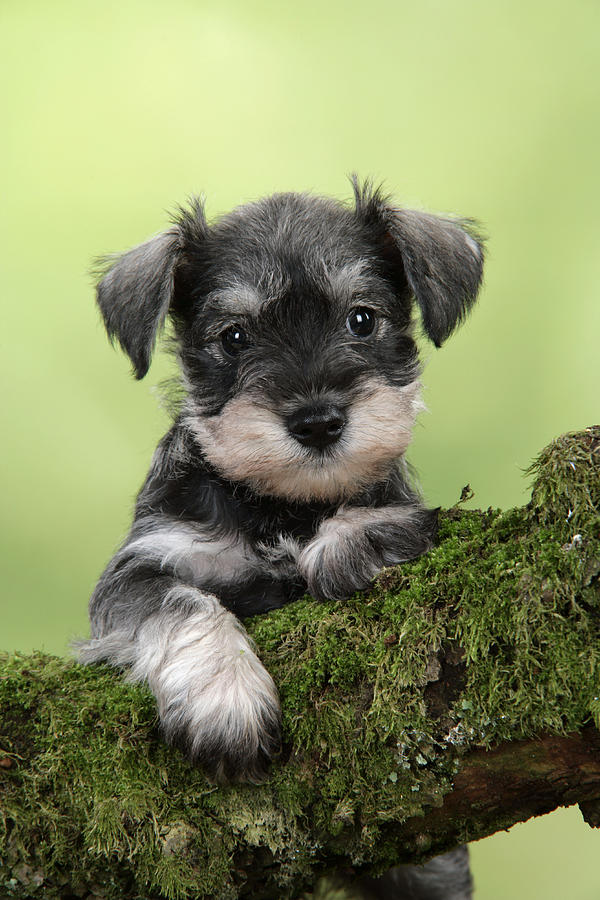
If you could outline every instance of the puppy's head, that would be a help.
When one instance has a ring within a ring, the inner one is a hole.
[[[281,194],[238,208],[209,228],[198,201],[181,213],[172,228],[111,262],[98,287],[98,300],[110,338],[117,338],[130,357],[138,379],[146,374],[156,338],[168,314],[172,319],[187,394],[186,419],[209,462],[226,478],[248,484],[259,492],[294,500],[342,500],[384,477],[407,448],[420,403],[419,364],[411,326],[416,301],[426,336],[439,347],[466,314],[478,294],[483,264],[482,246],[470,223],[395,208],[377,191],[354,182],[355,203],[352,208],[330,199],[302,194]]]

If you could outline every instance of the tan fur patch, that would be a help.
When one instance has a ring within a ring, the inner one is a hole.
[[[357,493],[368,485],[386,477],[397,458],[404,454],[412,438],[412,429],[417,415],[423,408],[420,382],[415,381],[403,387],[394,387],[380,377],[366,379],[355,401],[347,410],[347,423],[339,442],[328,453],[319,456],[301,445],[289,434],[282,418],[253,396],[242,394],[228,402],[218,416],[207,417],[193,413],[188,416],[188,423],[210,463],[227,479],[247,483],[260,493],[296,500],[342,500]]]

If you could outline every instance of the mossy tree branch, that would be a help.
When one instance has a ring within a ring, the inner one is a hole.
[[[266,785],[215,788],[158,738],[152,699],[143,687],[126,684],[108,667],[85,668],[47,655],[7,656],[0,661],[0,897],[216,898],[298,896],[329,868],[375,872],[402,861],[415,861],[562,805],[579,802],[590,823],[598,824],[600,814],[600,496],[600,426],[560,438],[542,453],[531,470],[535,480],[531,503],[523,509],[467,511],[457,507],[442,514],[439,547],[416,562],[385,571],[370,592],[343,603],[316,603],[308,598],[250,622],[250,630],[282,693],[285,748]]]

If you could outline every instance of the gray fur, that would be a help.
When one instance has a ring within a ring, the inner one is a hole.
[[[157,335],[167,316],[173,296],[174,271],[181,242],[180,229],[172,229],[153,238],[117,258],[105,258],[99,265],[109,269],[98,284],[97,299],[110,339],[116,338],[132,361],[137,378],[142,378],[147,372]]]
[[[377,574],[383,567],[397,564],[425,553],[433,544],[430,527],[422,527],[430,512],[415,504],[398,503],[375,508],[340,507],[336,514],[322,522],[316,535],[300,552],[297,562],[299,570],[305,579],[310,593],[317,598],[343,599],[358,589],[366,589]],[[405,559],[400,558],[398,547],[404,548]]]
[[[270,202],[277,201],[279,212],[277,228],[265,241],[263,258],[243,259],[243,244],[238,255],[227,259],[231,270],[226,278],[219,274],[215,290],[247,298],[278,298],[289,286],[291,279],[277,261],[277,257],[293,261],[301,257],[315,279],[344,297],[373,291],[374,280],[369,270],[370,259],[343,254],[344,242],[353,231],[357,237],[361,225],[367,227],[399,281],[404,281],[420,307],[426,334],[439,347],[466,315],[478,293],[483,273],[483,242],[472,220],[454,219],[398,208],[378,190],[373,190],[368,182],[361,187],[355,179],[355,214],[330,199],[298,194],[280,195],[235,210],[214,228],[226,234],[242,224],[259,239]],[[175,297],[175,273],[179,269],[183,278],[210,238],[201,202],[194,197],[189,210],[181,209],[173,227],[119,257],[107,257],[100,261],[97,298],[110,338],[117,338],[132,361],[137,379],[147,374],[154,345]],[[321,221],[306,216],[306,210],[321,211]],[[255,241],[247,242],[256,257]],[[342,221],[349,234],[341,232]]]
[[[438,348],[464,318],[476,299],[482,281],[484,256],[482,236],[473,220],[438,216],[423,212],[399,208],[368,182],[362,186],[354,176],[353,181],[357,213],[370,227],[380,229],[385,253],[391,265],[402,269],[408,285],[420,308],[425,332]]]
[[[475,299],[479,290],[482,274],[483,255],[481,245],[470,232],[472,225],[464,220],[450,220],[420,212],[405,210],[397,210],[391,222],[390,232],[400,250],[407,279],[420,307],[425,331],[438,348],[462,320]]]
[[[365,900],[471,900],[473,892],[472,878],[469,867],[468,848],[463,846],[436,857],[421,866],[401,866],[393,869],[378,879],[365,878],[361,880],[361,897]]]

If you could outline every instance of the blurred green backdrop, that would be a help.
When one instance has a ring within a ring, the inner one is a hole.
[[[0,6],[0,70],[3,89],[0,152],[1,193],[0,214],[2,317],[0,368],[2,375],[2,528],[3,588],[0,647],[66,652],[69,639],[86,631],[86,601],[95,580],[127,526],[133,497],[167,421],[152,387],[171,371],[170,360],[160,353],[146,382],[134,383],[126,361],[109,348],[100,325],[87,272],[93,256],[133,245],[166,226],[170,209],[193,192],[206,192],[209,215],[275,190],[308,189],[348,197],[348,172],[383,180],[403,204],[476,216],[490,235],[486,285],[478,308],[462,331],[440,352],[427,350],[426,397],[430,412],[422,416],[412,453],[431,503],[451,504],[468,481],[476,491],[475,504],[509,506],[527,498],[522,471],[536,451],[560,432],[598,422],[600,303],[600,149],[600,6],[595,0],[483,2],[479,0],[389,0],[274,3],[257,0],[104,0],[4,0]],[[481,842],[472,848],[479,900],[531,898],[590,900],[600,895],[600,838],[570,809]]]

